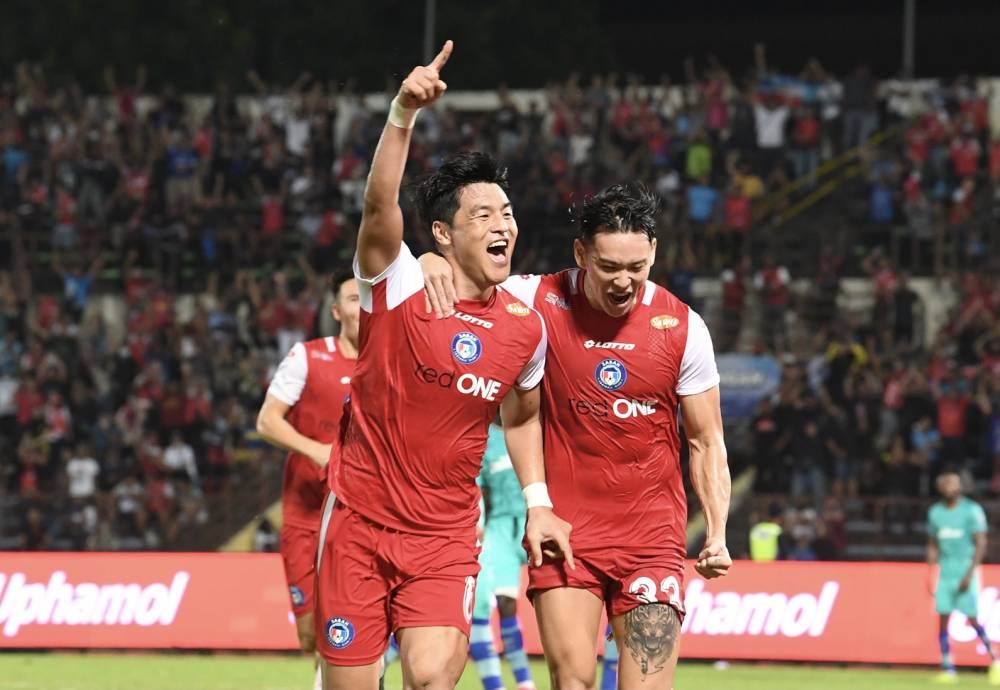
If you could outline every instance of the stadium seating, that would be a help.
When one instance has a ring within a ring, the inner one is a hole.
[[[822,512],[829,495],[842,503],[846,541],[837,558],[919,558],[922,512],[931,496],[929,478],[945,460],[961,462],[979,493],[995,491],[994,468],[1000,460],[1000,286],[998,282],[1000,146],[989,139],[980,100],[970,84],[880,86],[883,109],[874,119],[843,111],[832,78],[819,74],[792,80],[762,73],[741,90],[723,69],[714,69],[683,87],[554,84],[544,92],[501,92],[485,105],[472,100],[420,116],[408,170],[410,179],[435,166],[447,152],[468,148],[490,149],[509,164],[521,235],[516,259],[519,271],[551,271],[569,264],[570,208],[606,183],[642,179],[663,198],[660,251],[654,275],[705,314],[720,350],[761,354],[782,363],[773,406],[729,429],[734,467],[755,467],[761,500]],[[278,498],[281,455],[257,439],[253,418],[273,366],[294,341],[328,329],[323,275],[348,266],[368,162],[381,127],[380,96],[331,95],[311,86],[286,97],[181,97],[125,92],[88,100],[29,80],[0,105],[0,398],[0,549],[213,549]],[[412,222],[408,239],[416,250],[428,248],[430,237]],[[815,420],[818,436],[806,439],[798,430]]]

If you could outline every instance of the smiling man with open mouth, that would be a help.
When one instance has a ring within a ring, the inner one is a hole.
[[[670,688],[678,655],[681,620],[687,510],[681,473],[678,407],[682,412],[690,450],[690,475],[706,516],[706,542],[695,567],[704,578],[724,576],[731,564],[725,541],[730,485],[719,400],[719,379],[711,339],[702,318],[668,290],[647,280],[655,252],[656,197],[639,185],[615,185],[586,200],[580,209],[574,251],[577,267],[556,274],[512,277],[500,286],[542,314],[548,333],[548,372],[542,398],[545,473],[555,510],[572,521],[571,547],[579,567],[571,571],[560,559],[548,558],[529,567],[529,587],[554,688],[593,687],[596,670],[594,650],[602,610],[606,608],[615,639],[628,653],[619,655],[619,687]],[[421,259],[432,306],[441,317],[453,313],[453,281],[441,258],[427,255]]]

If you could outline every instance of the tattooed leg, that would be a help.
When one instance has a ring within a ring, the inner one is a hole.
[[[617,616],[613,622],[614,631],[621,651],[619,661],[619,688],[671,688],[679,648],[680,622],[677,612],[667,604],[643,604],[621,616]]]

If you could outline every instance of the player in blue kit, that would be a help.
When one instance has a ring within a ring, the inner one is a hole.
[[[965,615],[990,656],[989,680],[991,685],[1000,685],[1000,665],[985,631],[978,619],[979,567],[982,563],[987,543],[987,524],[984,511],[978,503],[962,495],[961,479],[956,469],[947,468],[938,476],[937,485],[943,499],[930,508],[928,516],[928,564],[932,566],[931,584],[939,617],[939,639],[942,657],[942,670],[935,678],[935,682],[947,684],[958,683],[958,678],[950,652],[948,625],[951,613],[956,610]],[[936,585],[933,581],[933,568],[937,564],[938,570]]]

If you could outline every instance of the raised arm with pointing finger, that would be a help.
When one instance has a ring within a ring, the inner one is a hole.
[[[416,67],[404,81],[393,103],[369,173],[354,270],[358,285],[360,315],[359,358],[350,383],[350,421],[345,431],[335,480],[336,494],[324,514],[316,590],[316,636],[327,688],[375,689],[379,664],[389,633],[396,633],[405,677],[413,687],[453,688],[466,664],[477,571],[478,478],[491,420],[502,410],[509,425],[511,465],[526,488],[526,533],[536,557],[564,558],[571,565],[570,526],[554,515],[546,488],[537,410],[547,342],[542,318],[498,285],[507,279],[518,231],[510,201],[506,169],[486,153],[467,150],[449,157],[413,187],[414,200],[422,223],[453,270],[462,318],[437,320],[426,317],[421,269],[403,239],[403,218],[397,201],[417,109],[438,100],[446,88],[439,75],[453,48],[450,40],[430,65]]]
[[[407,158],[414,121],[418,110],[437,101],[448,87],[440,78],[440,72],[451,55],[453,43],[449,40],[429,65],[415,67],[404,80],[390,107],[388,119],[375,152],[365,190],[363,212],[357,244],[357,258],[362,274],[368,277],[376,276],[386,269],[398,255],[403,238],[403,216],[398,202],[401,182]]]

